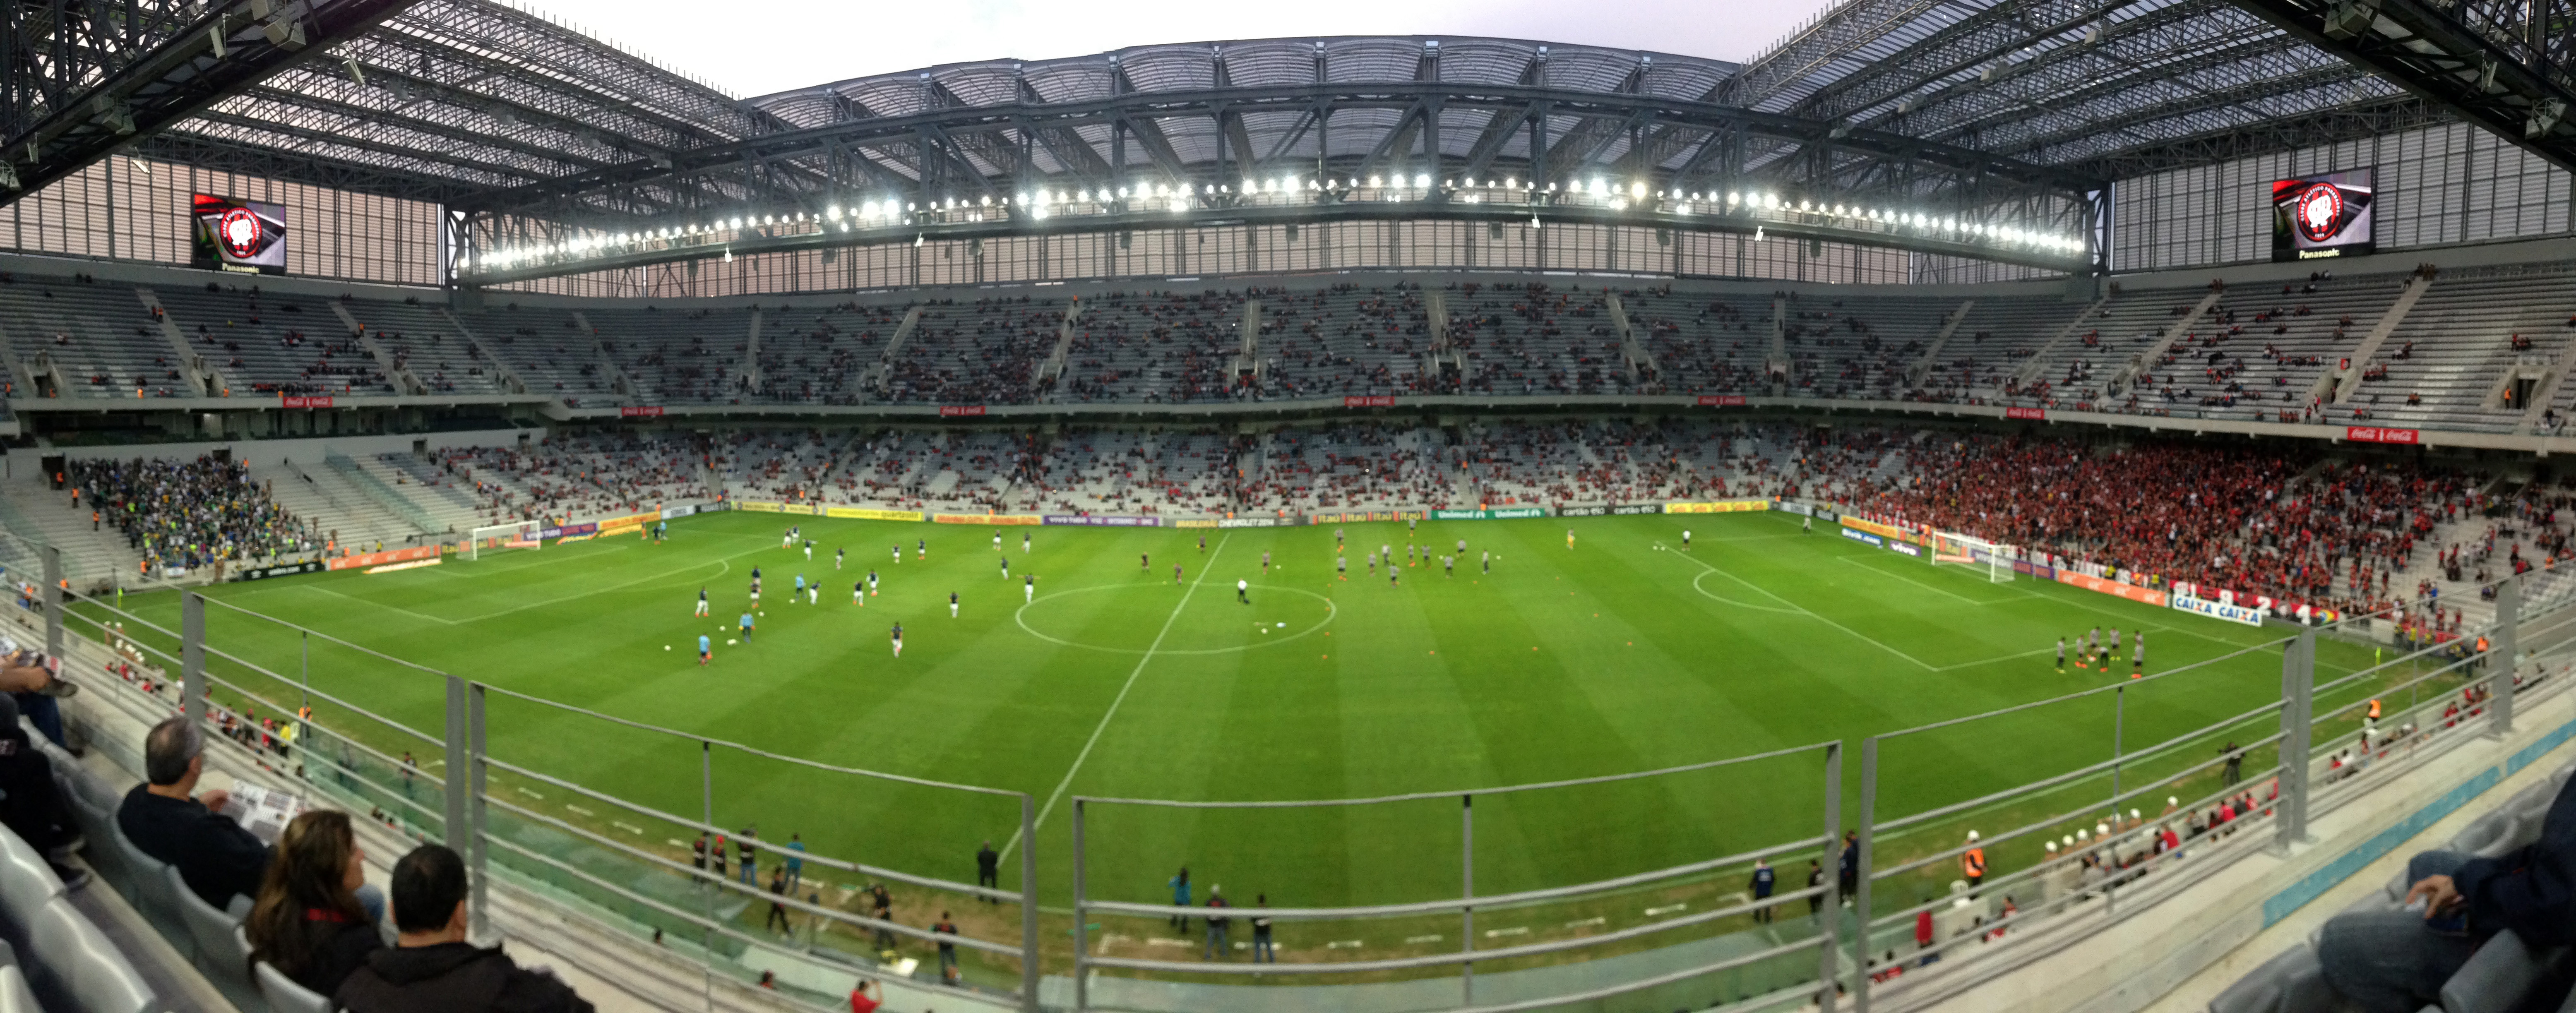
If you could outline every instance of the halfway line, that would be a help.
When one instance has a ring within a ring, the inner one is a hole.
[[[1031,824],[1031,830],[1042,824],[1065,792],[1137,680],[1214,564],[1230,535],[1222,535],[1215,549],[1202,564],[1200,576],[1192,580],[1161,629],[1127,679],[1062,780],[1038,812]],[[1021,840],[1021,833],[1016,830],[999,854],[1006,859]]]

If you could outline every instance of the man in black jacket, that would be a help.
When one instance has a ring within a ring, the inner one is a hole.
[[[2534,951],[2576,942],[2576,780],[2571,780],[2550,803],[2538,841],[2495,858],[2479,858],[2460,852],[2434,851],[2416,854],[2409,865],[2406,909],[2339,914],[2327,922],[2319,942],[2319,955],[2326,982],[2365,1010],[2409,1013],[2436,999],[2443,985],[2489,937],[2509,928]]]
[[[595,1008],[549,972],[520,968],[497,947],[485,949],[468,944],[468,879],[461,859],[449,848],[433,844],[419,847],[400,860],[393,871],[392,906],[399,937],[395,948],[375,951],[338,989],[334,1001],[350,1013],[588,1013]]]
[[[220,811],[230,796],[220,788],[198,793],[194,790],[203,772],[202,734],[182,718],[171,718],[152,728],[144,746],[147,783],[131,790],[120,805],[116,818],[127,839],[146,855],[177,867],[183,880],[206,903],[219,909],[229,907],[234,896],[255,897],[271,859],[271,849]]]
[[[45,855],[48,863],[67,887],[76,889],[88,883],[88,873],[67,865],[69,850],[81,841],[68,803],[53,780],[48,757],[35,746],[19,722],[18,708],[8,694],[0,694],[0,823]]]

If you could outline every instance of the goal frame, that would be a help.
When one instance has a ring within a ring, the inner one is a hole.
[[[532,537],[545,526],[541,521],[523,521],[506,524],[480,526],[472,529],[466,542],[466,559],[479,562],[481,551],[486,547],[502,549],[537,549],[542,547],[542,540]]]
[[[1957,532],[1936,531],[1932,533],[1929,555],[1934,566],[1951,565],[1985,569],[1990,583],[2006,583],[2016,579],[2012,561],[2017,554],[2015,547],[1993,542]]]

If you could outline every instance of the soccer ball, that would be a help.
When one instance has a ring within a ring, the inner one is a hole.
[[[665,650],[669,651],[673,648],[669,645],[665,645]]]
[[[1286,624],[1283,622],[1276,623],[1278,628],[1284,628]]]
[[[727,646],[733,646],[737,644],[737,640],[730,638],[725,642]]]

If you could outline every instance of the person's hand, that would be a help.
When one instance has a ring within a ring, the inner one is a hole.
[[[220,812],[228,802],[230,797],[229,792],[223,789],[208,789],[199,793],[198,800],[211,811]]]
[[[2450,876],[2444,875],[2432,875],[2414,884],[2410,889],[2405,899],[2411,905],[2419,896],[2425,900],[2424,917],[2429,920],[2439,917],[2463,900]]]

